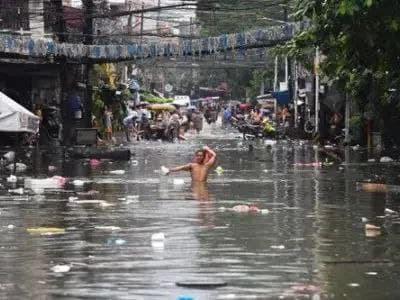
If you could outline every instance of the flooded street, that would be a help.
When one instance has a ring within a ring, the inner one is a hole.
[[[55,174],[67,177],[70,181],[83,180],[84,186],[68,184],[62,192],[47,192],[42,195],[11,195],[1,190],[0,214],[0,299],[176,299],[182,295],[191,295],[195,300],[215,299],[399,299],[399,273],[400,217],[384,217],[386,208],[399,212],[399,195],[370,193],[357,190],[357,182],[377,174],[397,182],[398,164],[357,163],[364,154],[349,150],[350,164],[318,167],[296,165],[320,160],[310,143],[282,141],[268,148],[263,141],[253,142],[243,141],[235,132],[209,127],[205,134],[189,136],[188,141],[175,144],[152,142],[135,143],[130,148],[135,155],[127,162],[103,162],[95,168],[83,160],[62,161],[55,155],[49,154],[41,156],[41,167],[19,176],[48,176],[47,165],[57,166]],[[194,151],[206,144],[217,151],[218,157],[217,165],[224,169],[218,174],[213,170],[209,177],[208,185],[192,188],[188,172],[164,176],[159,171],[161,166],[177,166],[191,161]],[[175,283],[183,280],[200,281],[225,281],[227,286],[214,289],[198,289],[179,287]],[[45,235],[28,233],[26,228],[48,227],[65,229],[65,234]],[[230,210],[234,205],[251,203],[268,213],[240,213]],[[368,218],[370,224],[382,227],[381,235],[366,237],[362,218]],[[67,272],[58,272],[55,266],[70,266]],[[113,170],[125,170],[125,174],[109,174]],[[154,239],[153,235],[162,233],[166,238]],[[248,143],[254,143],[254,151],[248,151]],[[97,190],[98,194],[84,194],[90,190]]]

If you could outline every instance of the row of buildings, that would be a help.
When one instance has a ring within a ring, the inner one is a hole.
[[[172,36],[179,34],[178,19],[172,19],[167,22],[158,7],[163,6],[164,1],[156,0],[34,0],[0,0],[0,35],[20,35],[35,38],[51,38],[56,41],[61,42],[92,44],[120,44],[147,39],[156,39],[164,35]],[[86,111],[90,113],[90,97],[91,87],[88,86],[90,70],[92,64],[89,60],[71,61],[65,58],[51,56],[40,58],[0,52],[0,89],[13,99],[33,111],[36,105],[52,105],[60,108],[63,113],[64,121],[69,118],[65,105],[69,94],[76,90],[86,106]],[[150,9],[148,13],[141,13],[142,9]],[[138,11],[134,14],[129,14],[128,11]],[[91,116],[87,114],[88,123]]]

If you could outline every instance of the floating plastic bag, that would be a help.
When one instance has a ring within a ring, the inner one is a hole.
[[[6,166],[6,169],[10,170],[8,171],[13,171],[15,170],[17,172],[23,172],[27,170],[27,165],[26,165],[22,163],[17,163],[13,164],[10,164]]]
[[[167,175],[171,172],[170,171],[167,167],[163,166],[161,166],[161,172],[163,175]]]
[[[51,270],[56,273],[66,273],[70,271],[71,267],[72,266],[66,265],[56,265],[52,267]]]
[[[34,191],[36,190],[51,189],[58,189],[63,188],[66,182],[66,178],[59,176],[54,176],[50,178],[39,179],[31,178],[26,178],[24,182],[24,186],[26,189],[30,189]]]
[[[9,183],[16,183],[17,181],[17,177],[13,175],[9,175],[11,176],[7,177],[6,181]]]

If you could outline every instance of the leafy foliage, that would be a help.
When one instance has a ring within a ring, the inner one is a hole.
[[[297,0],[295,18],[305,27],[283,50],[296,57],[309,53],[318,45],[323,55],[323,62],[320,69],[332,79],[337,79],[342,87],[353,96],[362,111],[367,111],[373,114],[376,120],[384,113],[391,113],[385,119],[394,118],[400,111],[399,98],[396,94],[400,87],[400,1],[396,0],[327,0],[323,1],[309,0]]]
[[[166,103],[170,103],[174,100],[173,99],[167,98],[162,98],[155,95],[148,91],[142,91],[141,94],[141,101],[143,101],[151,103],[157,103],[161,104]]]

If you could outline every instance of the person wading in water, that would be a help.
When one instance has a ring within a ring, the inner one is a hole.
[[[196,150],[195,155],[194,162],[181,166],[169,169],[168,168],[166,174],[169,174],[171,172],[188,171],[191,173],[192,183],[206,182],[210,168],[213,166],[216,160],[216,153],[207,146],[204,146],[202,150]]]

